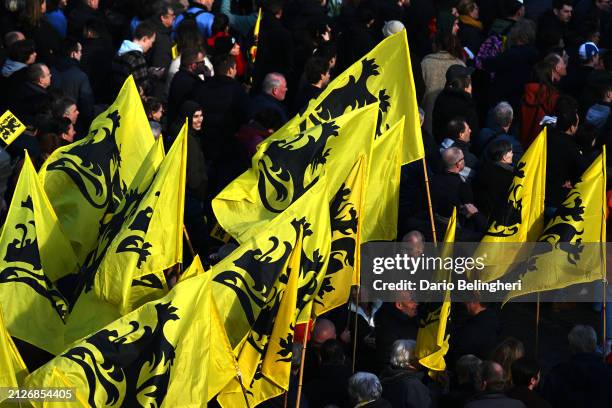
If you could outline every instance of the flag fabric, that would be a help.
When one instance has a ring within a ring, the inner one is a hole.
[[[330,232],[329,205],[325,199],[328,195],[326,179],[324,176],[309,190],[269,223],[260,233],[248,240],[212,268],[214,295],[232,347],[238,347],[249,333],[259,333],[260,339],[268,326],[259,323],[274,316],[278,304],[270,304],[270,298],[277,294],[276,283],[283,272],[300,236],[305,237],[301,249],[301,268],[298,293],[298,309],[300,314],[310,307],[322,284],[329,257],[331,237]]]
[[[259,232],[269,221],[287,208],[315,184],[327,169],[327,184],[332,196],[336,192],[359,156],[369,154],[374,137],[375,125],[378,109],[376,103],[311,128],[301,133],[296,129],[287,129],[277,132],[262,142],[252,160],[252,167],[227,186],[212,202],[213,209],[220,225],[237,240],[242,243]],[[331,195],[326,201],[331,201]]]
[[[376,126],[376,137],[380,138],[388,130],[405,116],[406,120],[403,143],[398,144],[402,149],[401,163],[408,163],[423,158],[424,154],[419,115],[406,32],[402,30],[380,42],[374,49],[352,65],[331,82],[317,98],[309,103],[305,110],[288,122],[280,131],[297,125],[303,130],[339,117],[347,112],[378,101],[378,114]]]
[[[447,334],[447,325],[450,314],[451,304],[450,294],[447,289],[445,299],[439,307],[431,304],[434,308],[420,322],[420,326],[417,335],[417,342],[415,350],[415,355],[421,365],[428,368],[431,372],[444,371],[446,367],[444,357],[448,351],[449,347],[449,334]],[[455,242],[456,222],[456,207],[452,214],[448,224],[444,239],[444,244],[451,244],[444,246],[441,255],[442,259],[451,255],[451,245]],[[450,282],[450,273],[445,271],[443,278]],[[436,281],[441,281],[441,276],[437,276]]]
[[[330,206],[331,240],[330,258],[323,282],[315,300],[314,315],[319,316],[326,312],[347,302],[352,285],[359,285],[360,281],[360,248],[363,219],[363,205],[365,193],[365,181],[367,157],[361,156],[336,194]]]
[[[0,239],[0,305],[4,311],[5,323],[11,335],[53,354],[61,352],[63,348],[64,319],[68,311],[67,302],[54,285],[51,278],[57,279],[76,268],[76,260],[69,242],[60,228],[30,159],[26,152],[20,176],[11,203]]]
[[[19,136],[26,130],[26,126],[13,114],[8,110],[0,116],[0,139],[5,145],[5,147],[9,145]]]
[[[45,189],[63,227],[70,239],[78,260],[82,264],[88,253],[95,247],[99,232],[100,222],[106,215],[114,212],[154,143],[154,139],[143,108],[139,94],[131,75],[125,82],[113,104],[93,121],[88,134],[84,139],[60,148],[53,152],[41,169],[40,176]]]
[[[6,328],[2,311],[2,307],[0,305],[0,387],[18,387],[23,385],[23,382],[28,374],[28,370],[19,353],[11,337]],[[0,395],[0,404],[2,401],[2,395]]]
[[[362,242],[395,240],[397,236],[397,229],[399,202],[399,193],[401,169],[401,157],[402,151],[397,147],[402,145],[402,139],[405,123],[403,117],[372,144],[372,150],[369,159],[366,191],[369,193],[365,195],[364,218],[369,221],[363,224],[362,231]]]
[[[230,348],[215,306],[211,282],[212,273],[201,271],[202,265],[197,257],[191,267],[201,269],[194,278],[176,285],[164,298],[147,303],[138,309],[124,316],[70,348],[31,374],[26,380],[26,388],[35,388],[56,386],[61,382],[76,388],[77,400],[87,407],[126,407],[147,406],[170,407],[201,407],[235,376],[236,361]],[[34,402],[37,407],[45,405]]]
[[[106,241],[100,243],[103,247],[95,251],[95,255],[88,257],[89,261],[83,273],[83,289],[68,320],[65,340],[67,344],[97,330],[148,301],[161,298],[168,292],[164,271],[182,262],[182,237],[188,129],[185,125],[155,174],[155,164],[159,159],[161,142],[157,142],[150,152],[147,167],[141,170],[135,180],[142,184],[130,189],[120,207],[121,211],[114,215],[102,236]],[[95,314],[91,313],[92,307],[100,311]]]
[[[479,256],[485,257],[485,268],[478,273],[478,279],[487,282],[499,278],[504,275],[514,266],[526,258],[520,245],[487,245],[492,244],[535,242],[543,229],[544,203],[546,172],[546,128],[544,128],[515,167],[513,180],[508,193],[508,199],[505,206],[498,213],[502,216],[495,216],[481,242],[485,244],[478,248]]]
[[[606,261],[603,245],[606,241],[606,152],[604,146],[604,150],[594,161],[567,195],[561,206],[557,210],[538,239],[538,245],[527,263],[525,270],[519,276],[522,282],[521,289],[509,292],[505,300],[531,293],[564,288],[571,285],[605,279],[606,273],[605,269]]]

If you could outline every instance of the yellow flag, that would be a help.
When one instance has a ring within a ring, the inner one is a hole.
[[[281,274],[274,288],[274,295],[268,299],[266,306],[275,313],[263,313],[259,315],[256,325],[266,329],[262,331],[252,331],[243,344],[238,355],[238,362],[243,379],[250,406],[255,406],[288,390],[291,365],[294,332],[297,313],[298,284],[300,272],[301,238],[300,235],[288,262],[286,271]],[[241,406],[244,398],[241,386],[236,382],[232,382],[219,394],[218,401],[222,407],[230,407]]]
[[[76,263],[70,244],[59,226],[45,195],[35,170],[26,152],[22,170],[13,197],[0,239],[0,304],[4,310],[7,328],[12,336],[36,346],[53,354],[61,352],[63,345],[64,318],[68,310],[66,301],[52,283],[51,277],[58,278],[75,269]]]
[[[182,261],[182,233],[186,166],[187,128],[185,125],[154,176],[154,165],[142,170],[137,177],[143,184],[128,192],[119,212],[112,219],[103,235],[111,242],[105,248],[95,252],[98,257],[89,264],[83,275],[83,289],[68,320],[65,340],[67,344],[95,331],[146,302],[164,296],[168,289],[163,271]],[[159,157],[159,148],[154,148],[149,156]],[[99,310],[95,315],[91,313],[92,308]]]
[[[279,132],[297,125],[303,130],[339,117],[349,111],[377,102],[379,103],[375,137],[380,137],[405,116],[406,120],[403,141],[397,147],[402,148],[401,163],[407,163],[424,158],[424,153],[417,102],[406,33],[402,30],[380,42],[375,48],[347,69],[329,84],[319,97],[309,103],[305,110],[287,123]]]
[[[335,194],[359,156],[369,154],[373,140],[378,107],[373,104],[299,133],[297,129],[280,131],[263,141],[252,160],[252,168],[230,183],[213,201],[212,206],[219,222],[224,229],[242,243],[262,230],[269,221],[288,207],[300,197],[322,177],[323,172],[327,169],[327,184],[331,194]],[[326,201],[331,201],[331,196]]]
[[[580,180],[568,194],[564,201],[539,237],[536,251],[527,263],[526,270],[518,277],[522,280],[521,290],[512,291],[507,295],[506,300],[525,294],[562,288],[579,283],[586,283],[605,278],[606,257],[604,245],[606,240],[606,154],[605,149],[584,173]]]
[[[0,387],[17,387],[22,386],[25,378],[28,374],[28,370],[19,353],[5,325],[1,305],[0,307]],[[0,393],[0,403],[3,399],[3,397]]]
[[[515,168],[513,181],[509,189],[507,202],[504,208],[500,210],[491,223],[478,250],[478,255],[486,259],[484,269],[478,273],[477,279],[487,282],[499,278],[508,272],[516,263],[526,259],[521,245],[508,246],[487,244],[535,242],[538,238],[543,228],[544,203],[546,172],[546,129],[545,127],[523,156]]]
[[[346,303],[349,297],[351,285],[360,285],[360,252],[361,234],[363,222],[363,205],[365,193],[366,156],[361,156],[336,194],[330,205],[331,233],[331,240],[330,258],[324,279],[315,299],[314,315],[319,316],[332,309]]]
[[[267,225],[263,231],[248,240],[212,268],[215,298],[232,347],[237,347],[250,332],[262,333],[265,328],[256,323],[266,317],[258,318],[262,312],[268,317],[275,314],[267,305],[269,298],[278,292],[274,288],[280,276],[286,269],[288,261],[300,236],[305,237],[301,247],[300,274],[297,306],[300,313],[310,314],[303,311],[310,307],[322,283],[329,257],[330,247],[329,207],[326,200],[328,194],[325,176]],[[313,205],[313,203],[324,203],[324,205]]]
[[[174,287],[164,298],[146,304],[105,327],[67,350],[31,374],[26,380],[26,388],[36,388],[54,386],[65,380],[71,387],[75,387],[78,401],[84,401],[88,407],[130,407],[145,406],[168,407],[201,407],[235,376],[236,362],[223,331],[223,325],[217,318],[211,283],[212,273],[199,271],[195,277]],[[191,267],[202,269],[197,257]],[[44,406],[41,402],[34,406]]]
[[[367,222],[362,225],[362,242],[395,240],[397,235],[398,210],[399,206],[399,194],[401,167],[401,157],[402,151],[397,147],[401,145],[405,125],[403,117],[372,144],[372,150],[369,159],[364,211]]]
[[[113,104],[92,122],[89,133],[85,138],[53,152],[40,171],[41,180],[60,221],[70,240],[80,263],[84,261],[89,252],[95,247],[101,221],[105,215],[114,213],[141,165],[154,143],[154,139],[144,111],[138,91],[131,76],[125,82]]]
[[[26,126],[13,114],[8,110],[0,116],[0,140],[4,141],[5,147],[9,145],[19,136],[26,130]]]
[[[425,318],[420,320],[420,326],[417,335],[417,342],[415,350],[415,356],[419,359],[419,363],[431,371],[444,371],[446,367],[444,357],[448,351],[449,347],[449,334],[447,334],[447,323],[450,315],[451,303],[450,294],[447,289],[445,296],[445,300],[440,306],[429,312]],[[456,222],[456,208],[454,208],[448,224],[444,239],[444,243],[451,244],[455,242]],[[440,256],[444,258],[451,256],[451,245],[445,245]],[[449,283],[451,274],[447,272],[445,278]]]

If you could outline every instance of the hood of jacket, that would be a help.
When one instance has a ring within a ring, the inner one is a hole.
[[[18,71],[23,68],[27,67],[27,65],[23,63],[11,60],[12,59],[7,59],[4,64],[1,71],[3,76],[7,77],[11,76],[14,72]]]
[[[128,40],[124,40],[119,49],[117,53],[117,55],[122,56],[122,55],[132,51],[138,51],[144,54],[144,51],[142,47],[132,41]]]

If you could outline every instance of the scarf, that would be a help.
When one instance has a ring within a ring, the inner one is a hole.
[[[468,15],[460,15],[459,18],[460,22],[467,25],[472,26],[480,30],[483,30],[483,26],[481,21],[475,19]]]

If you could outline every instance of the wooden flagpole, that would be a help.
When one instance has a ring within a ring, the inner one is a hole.
[[[437,245],[437,240],[435,224],[434,218],[433,209],[429,184],[429,180],[426,162],[425,157],[422,157],[422,162],[424,174],[424,178],[425,184],[428,203],[428,207],[431,225],[433,237],[433,241],[434,245]]]

